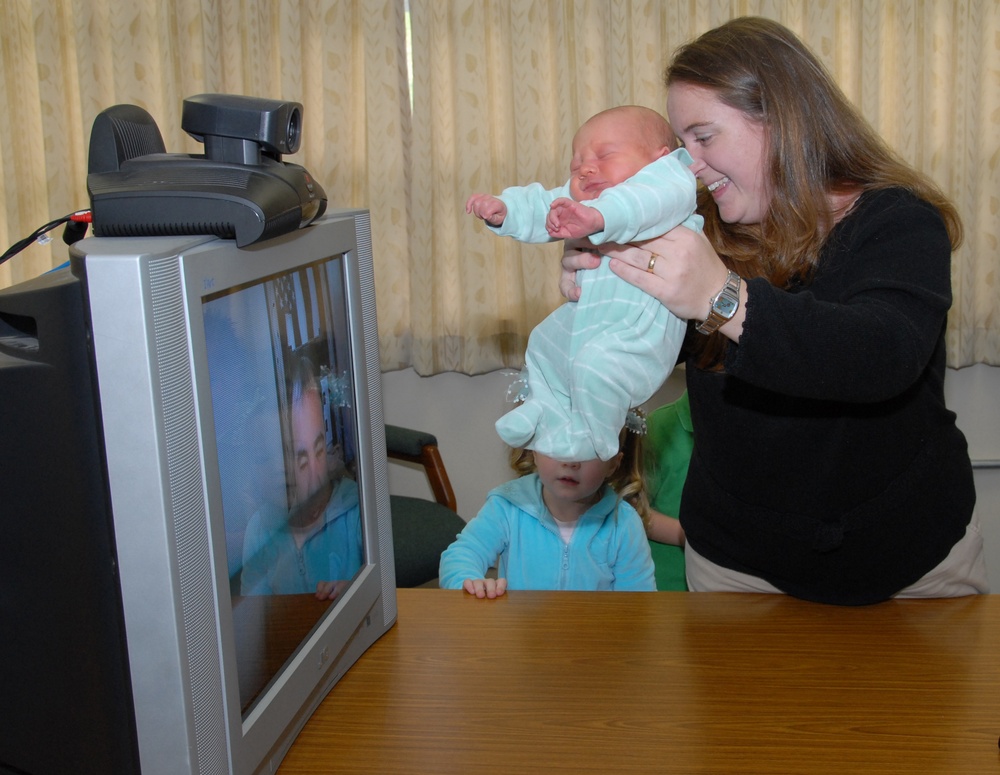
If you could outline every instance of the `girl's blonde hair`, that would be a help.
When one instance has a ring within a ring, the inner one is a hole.
[[[611,487],[616,493],[619,499],[627,502],[639,513],[644,525],[648,530],[650,515],[650,507],[644,481],[642,435],[624,428],[619,435],[619,448],[622,458],[617,468],[606,480],[606,485]],[[524,448],[511,448],[509,455],[510,466],[520,477],[537,471],[532,450]]]

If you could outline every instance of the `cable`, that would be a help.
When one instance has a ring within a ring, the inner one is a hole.
[[[90,210],[80,210],[52,221],[35,230],[31,235],[20,240],[7,249],[0,257],[0,264],[2,264],[26,248],[45,234],[62,224],[83,224],[82,232],[77,225],[70,237],[75,241],[82,237],[86,230],[86,224],[92,223],[92,215]]]
[[[89,226],[92,222],[92,214],[90,210],[85,210],[72,214],[63,232],[63,242],[67,245],[71,245],[85,237]]]

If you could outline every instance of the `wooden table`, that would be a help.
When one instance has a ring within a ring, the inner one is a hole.
[[[1000,774],[1000,595],[950,600],[896,601],[860,608],[829,607],[778,596],[713,593],[585,593],[513,592],[496,601],[478,600],[456,591],[406,588],[398,591],[398,622],[334,688],[292,746],[278,773],[442,774],[627,773],[799,773]]]

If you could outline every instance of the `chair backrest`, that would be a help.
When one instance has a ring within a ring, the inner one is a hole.
[[[456,510],[456,498],[438,447],[437,438],[431,433],[393,425],[386,425],[387,454],[389,458],[423,466],[435,500],[397,495],[390,496],[393,524],[393,537],[397,587],[421,586],[437,579],[441,552],[448,547],[466,524]]]

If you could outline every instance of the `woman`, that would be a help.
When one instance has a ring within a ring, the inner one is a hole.
[[[703,185],[698,206],[706,221],[704,235],[679,227],[661,238],[636,246],[605,246],[615,273],[658,298],[673,314],[690,320],[687,378],[695,442],[680,513],[687,540],[687,572],[690,589],[780,592],[830,604],[869,604],[895,596],[952,596],[988,591],[979,528],[973,517],[975,494],[967,444],[944,402],[945,322],[951,302],[950,255],[963,237],[958,213],[932,183],[897,159],[842,94],[822,65],[789,30],[766,19],[741,17],[680,48],[665,72],[668,118],[695,161],[692,169]],[[567,251],[562,289],[572,299],[571,271],[594,266],[591,256]]]

